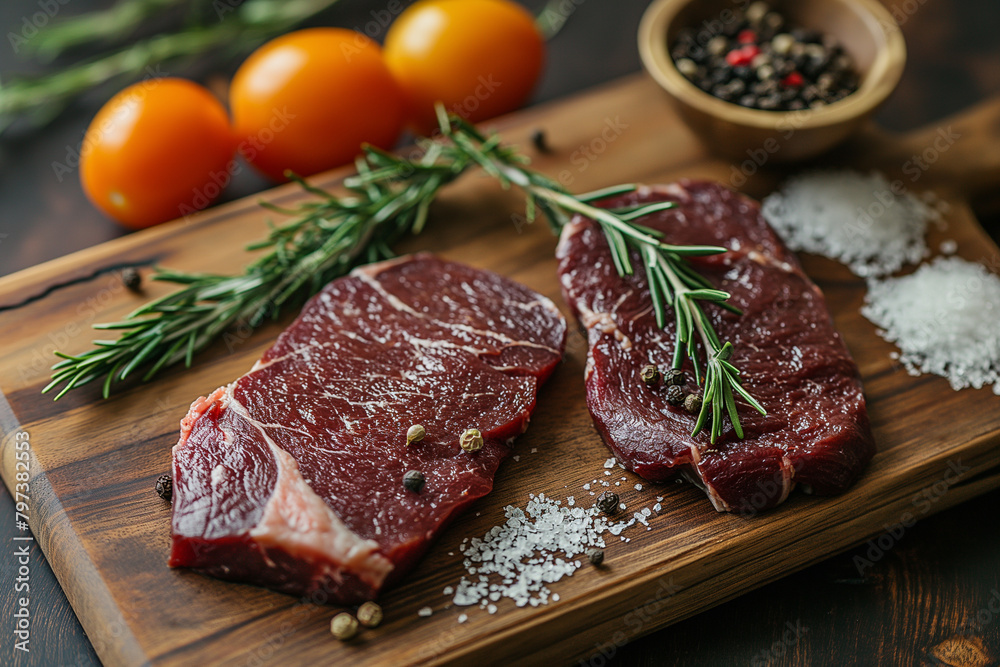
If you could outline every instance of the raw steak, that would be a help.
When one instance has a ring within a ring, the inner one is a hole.
[[[731,362],[743,371],[743,386],[768,410],[765,418],[736,397],[746,438],[738,440],[727,421],[723,434],[711,446],[707,430],[691,438],[695,417],[665,401],[665,387],[646,387],[639,376],[644,365],[655,364],[664,372],[672,365],[675,335],[672,313],[666,330],[657,327],[641,262],[634,255],[635,277],[618,277],[604,236],[595,222],[578,217],[563,229],[558,250],[560,279],[564,294],[588,332],[589,350],[585,375],[588,407],[607,445],[627,467],[650,481],[663,481],[680,474],[702,487],[717,510],[752,514],[783,502],[796,483],[819,494],[836,494],[850,485],[875,453],[858,370],[829,315],[821,292],[804,274],[798,262],[763,219],[758,204],[713,182],[683,182],[663,187],[644,187],[635,193],[602,202],[606,208],[669,200],[678,206],[643,218],[641,224],[664,231],[666,243],[721,245],[730,252],[692,260],[714,285],[732,294],[731,302],[744,311],[741,317],[708,304],[705,308],[721,337],[736,346]],[[686,365],[686,393],[698,391],[689,361]]]
[[[549,299],[498,275],[424,254],[364,267],[327,285],[245,376],[194,403],[181,425],[180,440],[173,450],[174,493],[171,566],[190,567],[221,578],[258,584],[281,591],[345,604],[371,598],[411,568],[435,536],[467,505],[489,492],[499,463],[511,453],[512,440],[526,429],[539,386],[560,362],[565,336],[565,321]],[[459,437],[468,428],[480,429],[486,444],[476,453],[462,450]],[[419,493],[404,489],[401,479],[408,470],[421,470],[427,482]],[[423,441],[406,446],[406,431],[416,423],[427,429]]]

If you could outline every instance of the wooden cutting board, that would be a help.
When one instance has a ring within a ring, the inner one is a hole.
[[[629,542],[609,542],[606,569],[586,567],[551,588],[561,599],[542,607],[517,608],[505,599],[496,614],[453,607],[441,590],[463,576],[459,543],[503,522],[504,505],[525,506],[531,492],[592,502],[583,485],[602,475],[607,452],[593,428],[584,401],[585,338],[573,329],[564,363],[542,391],[530,430],[517,442],[518,460],[504,464],[492,493],[455,522],[402,585],[382,597],[387,621],[349,646],[331,639],[327,625],[335,610],[302,603],[295,598],[167,568],[170,508],[152,492],[155,478],[170,468],[170,449],[190,401],[245,372],[294,314],[249,335],[241,331],[198,356],[192,370],[171,370],[152,385],[131,387],[102,402],[96,388],[73,392],[57,403],[41,395],[54,349],[80,352],[94,336],[90,324],[118,319],[145,299],[171,289],[154,283],[140,297],[122,288],[115,267],[156,264],[193,271],[237,272],[248,260],[241,247],[264,234],[269,215],[251,198],[92,248],[0,280],[2,474],[12,493],[16,479],[15,442],[27,432],[31,445],[29,523],[102,660],[108,665],[225,663],[230,664],[384,664],[591,660],[598,665],[613,647],[681,619],[887,531],[871,554],[890,548],[909,522],[1000,486],[1000,399],[987,389],[953,392],[941,377],[911,377],[889,357],[893,349],[859,313],[865,285],[835,262],[804,256],[805,268],[823,289],[834,317],[862,371],[879,452],[859,483],[840,497],[816,499],[798,493],[777,510],[753,518],[715,513],[701,492],[688,485],[635,486],[639,478],[616,469],[617,488],[632,511],[663,499],[664,513],[650,517],[651,530],[628,529]],[[682,177],[715,178],[760,198],[773,189],[781,175],[749,159],[742,170],[707,155],[651,81],[636,75],[568,100],[524,111],[498,123],[507,141],[525,146],[538,167],[578,191],[629,181],[663,182]],[[952,238],[960,255],[1000,270],[1000,253],[969,212],[968,196],[1000,181],[1000,100],[912,135],[892,138],[872,129],[821,163],[879,168],[917,191],[932,188],[946,211],[944,224],[930,233],[930,248]],[[485,177],[469,175],[443,193],[426,233],[407,242],[402,250],[431,249],[445,256],[503,273],[561,302],[553,256],[555,241],[544,224],[520,225],[520,200]],[[282,186],[262,195],[268,201],[287,204],[305,198],[296,186]],[[535,128],[544,128],[555,153],[540,156],[527,139]],[[315,179],[322,187],[336,187],[342,171]],[[435,609],[430,618],[416,615],[424,605]]]

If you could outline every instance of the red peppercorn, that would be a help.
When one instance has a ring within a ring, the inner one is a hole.
[[[757,42],[757,36],[754,30],[746,29],[738,33],[737,38],[737,42],[741,44],[752,44]]]
[[[803,86],[804,80],[801,74],[796,71],[793,71],[781,80],[782,85],[788,87],[798,87]]]
[[[751,44],[731,51],[725,57],[726,61],[733,67],[744,66],[750,65],[751,61],[760,53],[760,49],[756,46]]]

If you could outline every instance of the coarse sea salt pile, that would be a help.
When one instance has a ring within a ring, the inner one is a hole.
[[[506,522],[491,529],[481,538],[474,538],[463,544],[462,552],[469,577],[463,576],[455,589],[453,603],[460,606],[480,605],[495,614],[495,603],[504,597],[513,599],[517,606],[546,604],[550,598],[558,600],[546,586],[571,574],[582,566],[581,556],[590,548],[606,546],[601,534],[608,527],[597,509],[566,505],[540,494],[532,495],[524,510],[514,506],[505,507]]]
[[[639,525],[650,531],[649,521],[654,511],[646,507],[619,521],[609,520],[595,507],[580,507],[573,496],[567,498],[566,504],[542,494],[530,494],[529,501],[523,509],[510,505],[505,508],[505,523],[493,527],[483,537],[463,540],[461,549],[467,573],[455,587],[449,586],[443,590],[445,595],[453,595],[452,602],[458,606],[478,606],[491,614],[498,612],[497,603],[503,598],[511,599],[517,607],[542,605],[559,600],[559,595],[550,591],[549,586],[581,568],[589,549],[606,547],[604,535],[609,534],[627,543],[632,539],[621,534],[627,529]],[[623,501],[619,507],[624,510],[627,506]]]
[[[928,222],[939,217],[936,211],[912,194],[901,190],[899,181],[892,185],[881,172],[866,174],[849,170],[825,170],[802,173],[787,180],[780,190],[766,197],[762,203],[762,214],[792,250],[822,255],[843,262],[857,275],[866,277],[889,275],[905,265],[919,262],[928,253],[924,238]]]
[[[992,384],[994,393],[1000,394],[1000,296],[1000,277],[988,271],[983,265],[955,257],[939,257],[907,276],[870,281],[862,313],[882,330],[878,333],[899,347],[898,358],[910,374],[931,373],[947,377],[954,390]]]

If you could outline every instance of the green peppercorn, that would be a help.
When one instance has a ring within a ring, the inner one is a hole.
[[[359,628],[359,622],[350,613],[342,612],[331,619],[331,633],[338,639],[342,641],[347,641],[353,638],[357,635]]]
[[[406,434],[406,445],[408,446],[414,443],[419,442],[426,436],[426,430],[421,424],[415,424],[410,426]]]
[[[362,604],[359,608],[357,614],[357,619],[360,624],[370,628],[376,627],[383,621],[383,610],[377,603],[369,601]]]
[[[702,403],[702,399],[700,395],[696,394],[689,394],[684,398],[683,406],[686,411],[692,414],[697,414],[701,411]]]
[[[641,380],[648,386],[653,386],[659,383],[661,375],[659,371],[655,365],[650,364],[642,368],[640,375]]]
[[[460,438],[460,445],[462,449],[468,452],[475,452],[481,449],[484,443],[483,437],[478,429],[470,428],[464,432]]]

